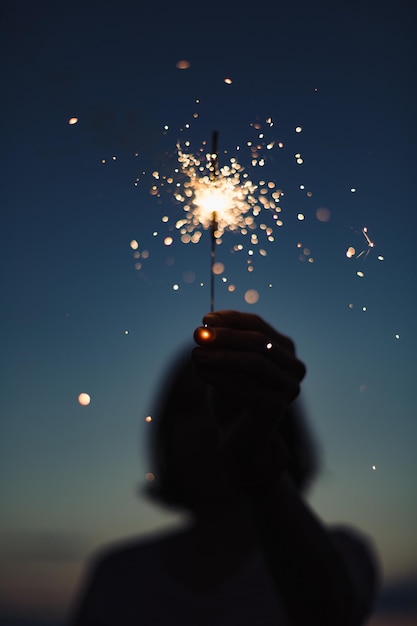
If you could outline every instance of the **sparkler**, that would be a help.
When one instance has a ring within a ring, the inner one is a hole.
[[[262,209],[267,209],[274,213],[274,217],[279,224],[278,215],[282,209],[277,205],[282,191],[275,188],[275,183],[262,180],[259,185],[253,183],[235,157],[230,158],[229,164],[219,167],[218,160],[218,133],[213,131],[211,152],[206,155],[206,164],[202,163],[201,155],[195,155],[184,152],[178,144],[178,160],[181,165],[181,174],[186,176],[187,181],[176,184],[175,200],[183,205],[186,216],[176,222],[176,228],[181,232],[181,241],[197,243],[201,237],[201,227],[210,231],[211,248],[210,253],[210,311],[214,311],[214,275],[220,273],[215,262],[216,245],[220,244],[222,235],[226,230],[238,232],[243,235],[249,235],[251,246],[258,245],[258,235],[253,231],[257,228],[255,217],[259,215]],[[272,228],[260,224],[269,242],[274,240]],[[260,249],[259,254],[266,257],[266,250]],[[234,250],[242,250],[244,245],[235,246]],[[169,178],[166,183],[172,184],[175,179]],[[253,255],[253,250],[248,247],[248,255]],[[248,264],[249,272],[253,268]]]
[[[215,253],[216,240],[217,220],[217,213],[215,209],[212,212],[210,228],[211,249],[210,260],[211,258],[210,271],[211,276],[210,289],[210,312],[214,312],[214,275]],[[218,174],[218,133],[214,130],[212,137],[211,170],[211,179],[214,183]]]

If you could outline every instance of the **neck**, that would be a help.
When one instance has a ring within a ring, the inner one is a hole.
[[[196,548],[205,551],[213,550],[220,551],[224,548],[242,550],[247,552],[252,548],[256,541],[256,532],[251,513],[246,503],[240,502],[232,507],[201,510],[196,514],[192,530],[194,537]]]

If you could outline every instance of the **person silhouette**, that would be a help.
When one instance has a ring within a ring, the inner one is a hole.
[[[363,624],[373,609],[379,578],[375,555],[368,539],[345,525],[328,528],[308,505],[304,496],[318,469],[317,450],[298,397],[306,369],[297,357],[293,342],[256,315],[234,311],[219,311],[207,314],[193,335],[197,346],[177,357],[162,387],[154,417],[151,451],[155,479],[147,487],[148,496],[164,504],[187,511],[190,517],[183,527],[147,538],[130,541],[100,552],[92,564],[71,621],[71,626],[146,626],[150,625],[209,626],[356,626]]]

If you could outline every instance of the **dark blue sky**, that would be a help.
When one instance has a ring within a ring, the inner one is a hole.
[[[281,202],[284,225],[248,274],[246,257],[229,253],[243,237],[228,233],[216,252],[236,290],[231,294],[219,279],[216,284],[216,307],[255,311],[295,340],[308,369],[303,395],[323,449],[324,469],[311,503],[327,521],[342,520],[358,526],[375,538],[387,580],[416,571],[415,443],[416,300],[415,215],[415,48],[411,2],[297,3],[256,2],[250,6],[122,2],[51,3],[7,2],[2,10],[2,185],[1,189],[2,317],[1,469],[4,510],[1,521],[0,546],[12,575],[3,604],[14,610],[16,596],[25,597],[25,611],[34,611],[36,594],[43,612],[62,611],[91,548],[114,538],[143,531],[172,520],[134,495],[147,470],[144,418],[151,411],[153,390],[170,354],[193,333],[208,308],[209,233],[196,245],[184,245],[171,227],[183,212],[164,187],[159,198],[149,195],[155,169],[168,177],[175,167],[176,142],[190,140],[194,151],[218,129],[221,164],[237,153],[251,180],[271,179],[286,193]],[[265,168],[252,167],[247,141],[259,141],[258,122],[269,140],[283,141],[285,148],[265,151]],[[56,588],[55,610],[46,589],[34,591],[40,567]],[[375,245],[367,257],[346,259],[347,247],[366,248],[364,225]],[[129,243],[134,239],[151,254],[138,272]],[[300,262],[297,242],[310,249],[315,263]],[[243,297],[247,288],[259,291],[259,303],[248,306]],[[81,391],[91,394],[91,405],[80,408],[76,398]],[[332,219],[320,223],[315,210],[327,206]],[[191,62],[189,70],[176,69],[180,58]],[[163,245],[164,235],[175,236],[170,249]],[[305,163],[296,165],[294,154],[301,153]],[[195,281],[186,283],[186,272],[194,272]]]

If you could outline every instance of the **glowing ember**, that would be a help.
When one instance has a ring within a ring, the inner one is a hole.
[[[191,64],[188,60],[182,59],[177,62],[176,65],[177,68],[183,70],[188,69],[191,65]]]
[[[214,331],[207,327],[201,327],[197,329],[196,334],[197,335],[199,340],[203,342],[209,342],[213,339],[214,335]]]

